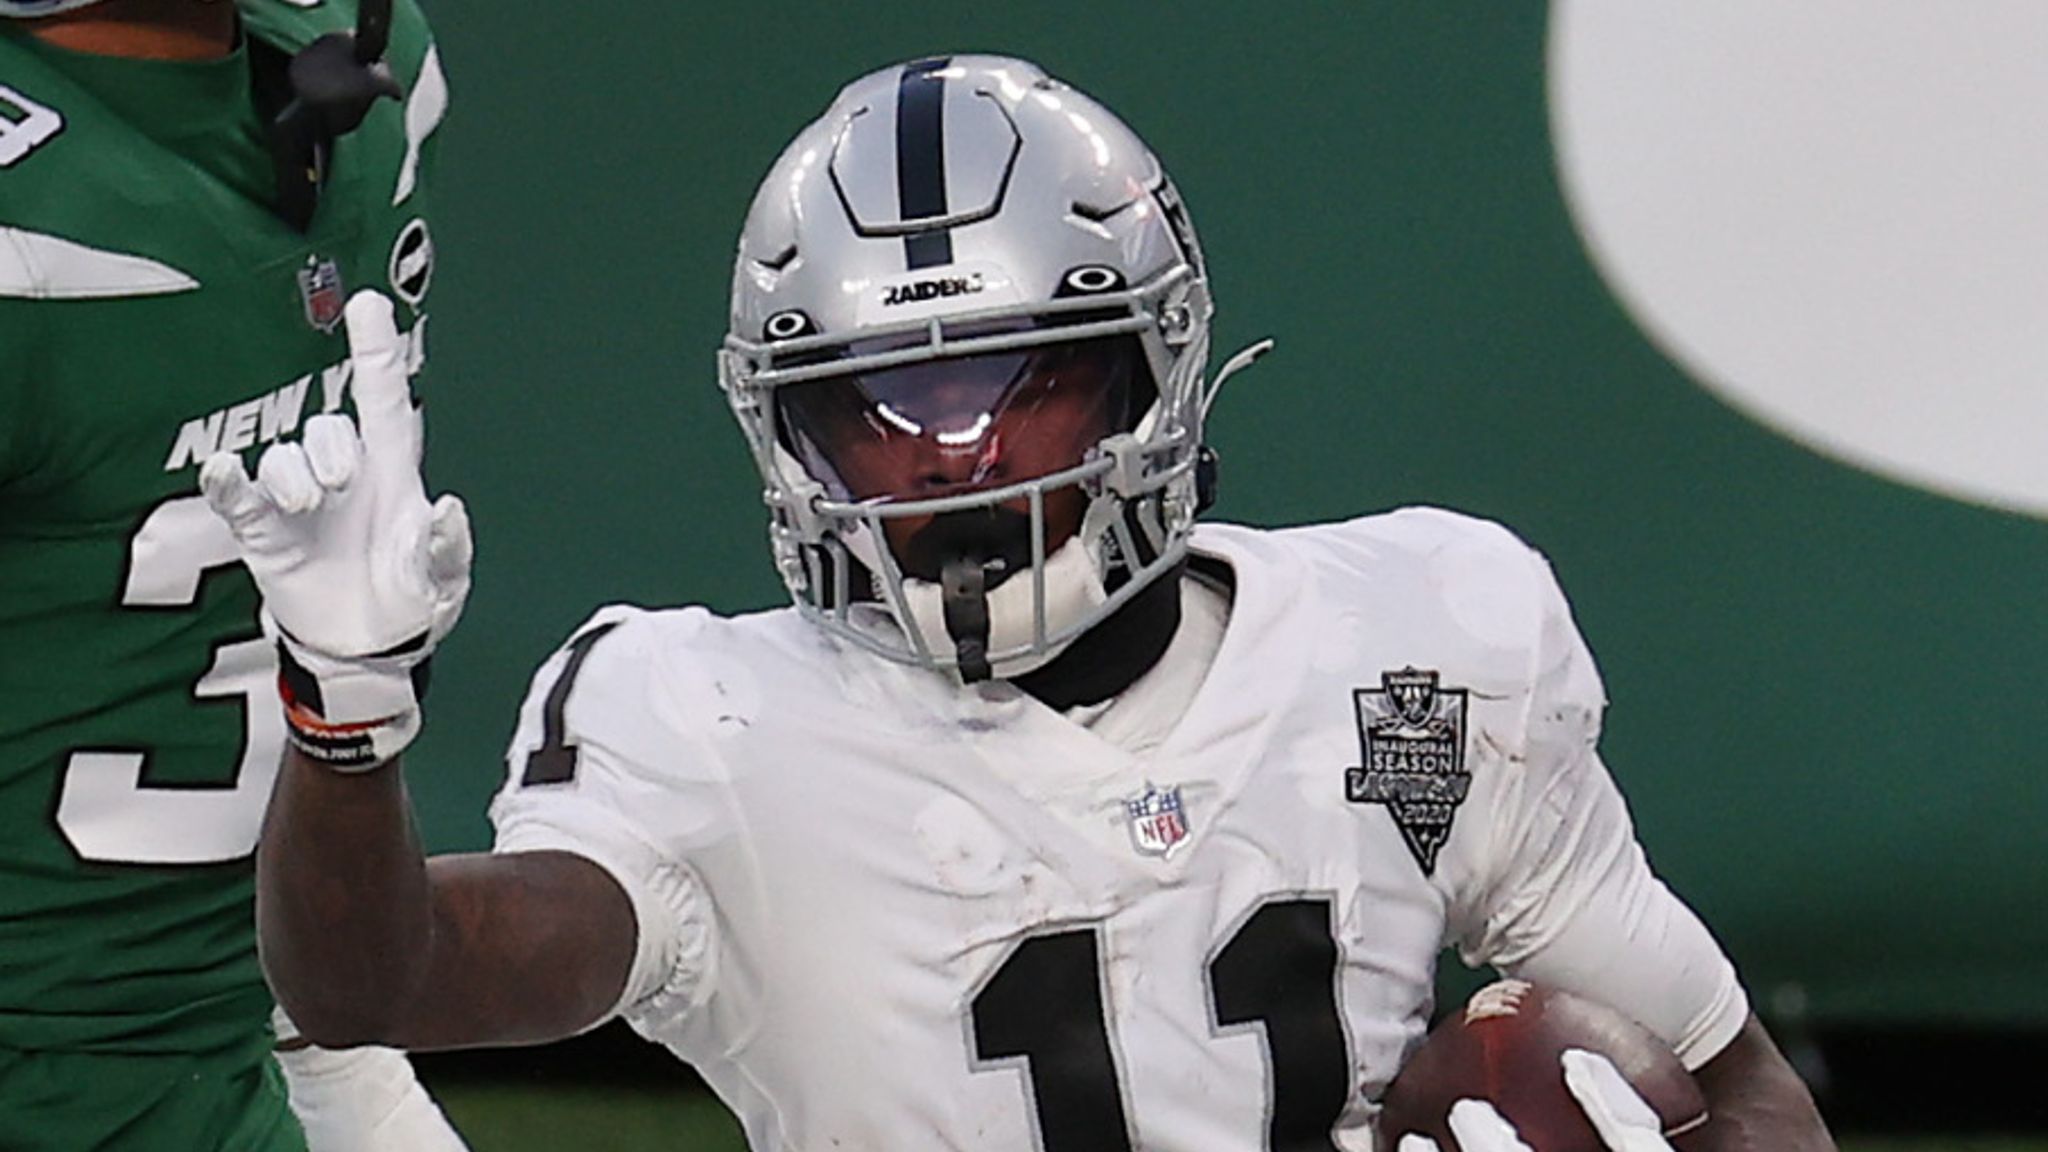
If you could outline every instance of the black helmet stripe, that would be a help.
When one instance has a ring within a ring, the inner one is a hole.
[[[897,171],[900,215],[904,221],[945,217],[948,212],[946,187],[943,112],[946,90],[943,73],[951,58],[933,58],[904,65],[899,81],[896,123]],[[953,259],[950,230],[942,227],[907,234],[904,239],[907,267],[915,269],[951,263]]]

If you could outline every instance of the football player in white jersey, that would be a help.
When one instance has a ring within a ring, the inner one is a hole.
[[[701,609],[602,608],[540,670],[518,721],[490,853],[421,859],[397,761],[420,720],[414,674],[467,592],[467,527],[452,497],[429,506],[418,475],[419,432],[382,300],[350,302],[361,430],[329,417],[248,477],[231,457],[208,464],[202,483],[236,531],[280,632],[293,743],[264,833],[260,919],[269,972],[290,1013],[315,1040],[427,1048],[558,1039],[618,1016],[701,1071],[760,1149],[1174,1150],[1369,1149],[1377,1098],[1426,1032],[1439,951],[1607,1001],[1669,1040],[1708,1092],[1717,1148],[1831,1148],[1808,1095],[1756,1020],[1731,966],[1699,920],[1652,875],[1596,748],[1604,690],[1545,561],[1501,527],[1426,508],[1278,532],[1195,522],[1215,480],[1201,425],[1222,373],[1208,375],[1208,275],[1187,214],[1153,155],[1110,111],[1021,60],[963,55],[896,66],[855,81],[794,141],[761,185],[740,240],[720,379],[764,478],[774,556],[794,607],[731,619]],[[1594,1075],[1584,1093],[1618,1150],[1665,1146],[1627,1122],[1639,1100]],[[1465,1125],[1465,1152],[1518,1147],[1496,1122]]]

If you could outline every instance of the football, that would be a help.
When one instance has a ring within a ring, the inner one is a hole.
[[[1706,1101],[1696,1082],[1665,1043],[1619,1011],[1579,996],[1522,981],[1504,980],[1483,988],[1459,1011],[1438,1024],[1396,1077],[1382,1100],[1379,1146],[1392,1152],[1401,1135],[1412,1132],[1431,1136],[1445,1152],[1459,1147],[1447,1128],[1447,1115],[1455,1101],[1475,1097],[1489,1100],[1517,1129],[1534,1152],[1608,1152],[1564,1082],[1560,1058],[1566,1049],[1579,1048],[1604,1054],[1659,1116],[1667,1137],[1680,1152],[1688,1150],[1687,1136],[1699,1133],[1708,1121]]]

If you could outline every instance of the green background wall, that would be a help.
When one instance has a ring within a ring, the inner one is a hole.
[[[1545,112],[1544,5],[1457,3],[519,5],[431,0],[455,99],[444,133],[430,412],[430,479],[469,498],[479,532],[479,579],[465,622],[440,661],[431,723],[410,771],[431,845],[481,848],[504,740],[531,669],[600,602],[704,603],[730,611],[778,604],[752,472],[712,381],[732,248],[751,190],[783,143],[850,77],[899,58],[972,49],[1024,54],[1106,101],[1147,138],[1180,182],[1212,259],[1222,353],[1270,333],[1279,350],[1224,395],[1213,428],[1225,465],[1221,518],[1274,525],[1429,502],[1507,521],[1553,558],[1606,675],[1612,700],[1605,747],[1658,867],[1720,932],[1765,1007],[1804,1003],[1819,1018],[2048,1022],[2048,866],[2042,863],[2048,776],[2037,739],[2048,660],[2041,622],[2048,524],[1920,493],[1822,459],[1728,410],[1659,353],[1608,293],[1583,250],[1559,192]]]

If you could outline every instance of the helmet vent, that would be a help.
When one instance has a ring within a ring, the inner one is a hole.
[[[755,260],[757,264],[764,269],[773,272],[779,272],[785,269],[797,257],[798,250],[796,245],[791,244],[770,257]]]
[[[1094,206],[1075,200],[1069,208],[1072,214],[1092,223],[1100,224],[1129,206],[1127,202],[1105,207]]]

